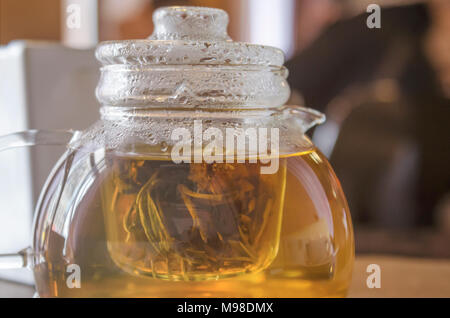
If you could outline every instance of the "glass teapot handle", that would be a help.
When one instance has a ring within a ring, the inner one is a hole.
[[[0,136],[0,152],[11,149],[20,147],[40,145],[66,145],[80,134],[78,131],[66,130],[29,130],[27,131],[18,132],[2,136]],[[31,248],[25,248],[17,253],[7,254],[0,254],[0,269],[13,269],[17,268],[28,267]]]

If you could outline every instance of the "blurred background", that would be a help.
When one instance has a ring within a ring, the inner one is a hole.
[[[450,0],[415,1],[411,0],[381,1],[348,0],[127,0],[48,0],[42,1],[20,0],[0,0],[0,43],[5,48],[16,40],[39,40],[25,43],[32,53],[40,41],[48,41],[75,49],[73,55],[84,51],[91,61],[83,63],[85,73],[69,84],[62,98],[90,106],[77,121],[63,114],[57,124],[65,128],[83,128],[96,119],[98,108],[93,94],[97,77],[95,61],[92,50],[99,41],[144,38],[153,33],[152,13],[157,7],[175,5],[209,6],[225,9],[230,15],[229,33],[234,40],[277,46],[285,50],[292,94],[291,102],[320,110],[327,115],[328,121],[310,134],[313,140],[330,160],[347,196],[355,225],[357,253],[378,253],[450,259]],[[381,28],[367,28],[367,7],[371,2],[381,5]],[[68,28],[68,16],[73,13],[71,4],[77,4],[83,13],[80,28]],[[72,89],[81,81],[91,86],[92,96],[84,97]],[[44,177],[34,183],[30,201],[32,206]],[[12,116],[6,105],[0,97],[0,112],[5,119]],[[49,128],[54,122],[28,121],[28,125]],[[48,70],[55,60],[34,62]],[[9,82],[6,73],[0,72],[0,81]],[[38,172],[44,176],[49,172],[45,168]]]

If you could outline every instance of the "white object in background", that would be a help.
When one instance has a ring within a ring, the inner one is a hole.
[[[294,49],[293,45],[294,41],[295,0],[250,0],[249,5],[249,11],[250,15],[249,20],[250,31],[249,29],[250,37],[249,42],[259,44],[277,47],[282,49],[285,53],[287,60],[292,54]]]
[[[99,107],[95,97],[95,89],[98,79],[98,67],[93,50],[78,50],[67,48],[55,43],[16,41],[0,48],[0,135],[30,129],[84,129],[97,120]],[[34,208],[41,189],[51,169],[63,152],[65,147],[39,146],[34,148],[8,150],[0,153],[0,253],[15,252],[30,245],[33,214]],[[31,284],[33,281],[31,272],[24,269],[16,270],[0,271],[0,277]]]

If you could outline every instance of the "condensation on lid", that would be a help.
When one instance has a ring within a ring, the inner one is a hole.
[[[198,7],[165,7],[155,11],[153,17],[155,28],[154,32],[148,39],[104,42],[99,45],[96,52],[97,59],[104,65],[120,64],[141,65],[153,65],[157,64],[168,65],[257,65],[283,66],[284,61],[284,53],[280,49],[272,47],[232,41],[227,33],[228,16],[225,11],[218,9]]]

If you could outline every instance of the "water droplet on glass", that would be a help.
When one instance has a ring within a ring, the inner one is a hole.
[[[168,144],[167,143],[163,141],[161,144],[161,151],[166,152],[167,152],[168,148]]]

